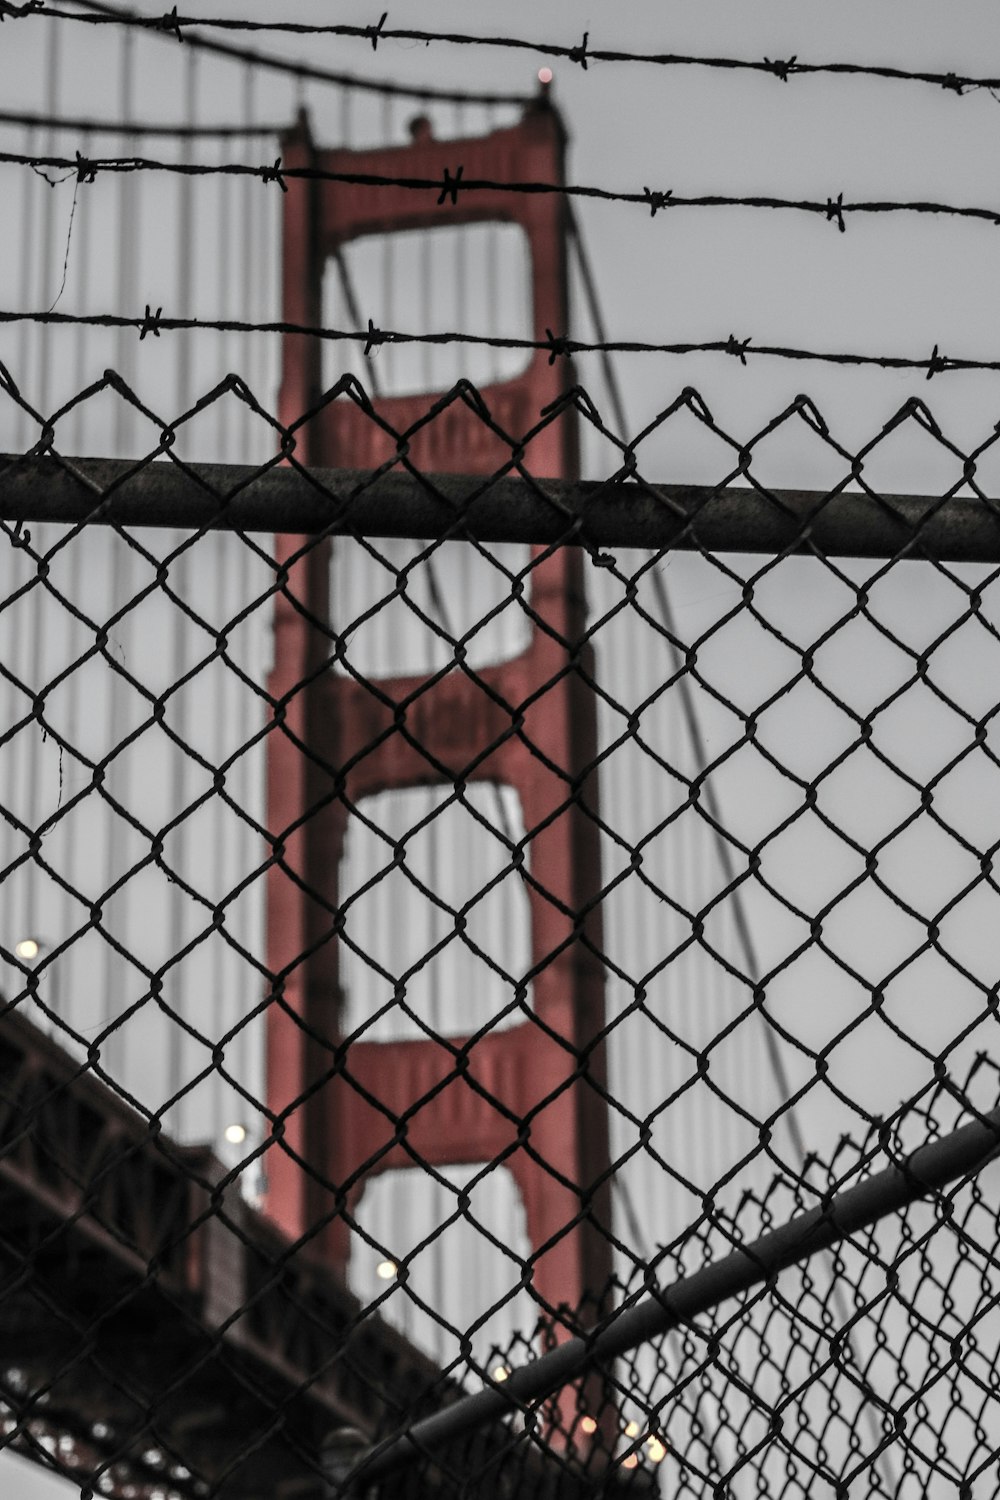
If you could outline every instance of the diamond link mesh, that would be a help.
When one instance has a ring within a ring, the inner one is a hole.
[[[413,467],[409,446],[347,378],[321,403],[352,402],[380,431],[389,456],[371,475],[308,471],[296,457],[296,437],[320,409],[285,431],[235,376],[167,423],[111,373],[46,421],[5,377],[2,396],[38,424],[37,456],[91,490],[86,521],[5,520],[0,561],[0,890],[0,1223],[3,1443],[63,1474],[86,1497],[342,1495],[351,1458],[593,1327],[617,1306],[696,1271],[995,1105],[999,604],[996,563],[956,561],[928,536],[958,496],[995,515],[996,432],[967,454],[912,400],[857,452],[842,446],[805,396],[748,440],[726,433],[691,389],[625,445],[577,388],[524,435],[505,433],[476,389],[460,384],[417,425],[472,414],[511,456],[475,493],[516,475],[541,517],[537,546],[482,542],[465,503]],[[982,1495],[997,1485],[997,1168],[992,1164],[565,1388],[440,1449],[422,1444],[380,1494],[769,1496]],[[185,423],[234,399],[272,434],[271,468],[290,467],[328,507],[329,529],[283,553],[226,517],[254,481],[185,460]],[[680,527],[671,550],[606,546],[532,467],[532,440],[572,418],[605,456],[595,507],[625,479]],[[149,422],[127,523],[106,514],[123,496],[62,451],[61,430],[110,395]],[[453,521],[432,539],[385,539],[353,528],[351,507],[390,471],[453,506]],[[561,1062],[553,1089],[521,1113],[479,1064],[483,1047],[521,1028]],[[581,1045],[535,1010],[540,975],[563,960],[601,973],[605,1014]],[[424,1142],[434,1107],[471,1089],[497,1140],[489,1160],[435,1157]],[[335,1090],[367,1103],[368,1136],[342,1179],[301,1133]],[[544,1257],[589,1235],[605,1242],[612,1278],[575,1307],[542,1290]],[[600,846],[600,884],[575,910],[543,858],[547,835],[567,818]],[[182,466],[192,495],[212,502],[210,525],[143,527],[143,480],[156,461]],[[607,1132],[610,1156],[576,1165],[546,1146],[546,1111],[570,1090]],[[433,1042],[438,1064],[403,1108],[393,1103],[365,1048]],[[577,1201],[549,1244],[532,1246],[517,1174],[523,1161]],[[643,444],[673,430],[703,486],[683,502],[644,473]],[[578,551],[588,616],[577,638],[553,625],[546,568]],[[867,510],[876,556],[844,558],[818,539],[836,503],[855,493]],[[729,486],[762,503],[736,552],[705,544],[714,502]],[[291,746],[305,792],[297,818],[276,827],[266,785],[278,741]],[[305,914],[293,963],[275,972],[267,954],[278,876]],[[540,741],[541,716],[568,697],[593,743],[561,764]],[[932,496],[914,522],[890,482],[901,450],[917,452]],[[337,948],[340,991],[303,1010],[294,986]],[[540,817],[503,782],[509,753],[526,753],[544,790]],[[282,618],[304,623],[302,673],[275,692],[280,636]],[[557,916],[563,936],[539,961],[526,936],[532,900]],[[288,1171],[304,1183],[305,1223],[281,1223],[274,1183]],[[372,767],[387,753],[423,768],[403,790],[378,786]],[[314,691],[338,683],[339,742],[309,713]],[[326,838],[340,884],[314,883],[302,846]],[[789,466],[823,476],[804,512],[784,499]],[[277,1044],[309,1059],[290,1095],[274,1083]],[[447,718],[475,712],[479,749],[463,764]],[[513,672],[529,638],[543,643],[534,680]],[[309,569],[326,580],[328,614],[302,588]],[[0,503],[20,460],[0,462]]]

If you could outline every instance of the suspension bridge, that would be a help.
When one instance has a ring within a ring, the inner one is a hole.
[[[777,1168],[797,1176],[858,1125],[857,1097],[876,1115],[921,1084],[927,1055],[898,1064],[892,1095],[860,1065],[865,1039],[823,1052],[868,1003],[859,969],[910,935],[886,935],[870,902],[842,962],[811,949],[796,966],[803,882],[816,882],[818,826],[795,824],[810,764],[829,761],[829,700],[803,678],[792,773],[733,728],[761,703],[780,707],[788,639],[745,613],[726,630],[739,573],[698,552],[640,567],[625,593],[614,556],[514,542],[378,540],[116,525],[76,533],[40,520],[24,546],[4,545],[2,949],[5,1259],[33,1269],[4,1304],[3,1388],[18,1446],[69,1474],[102,1471],[111,1494],[315,1494],[317,1455],[333,1426],[379,1436],[595,1321],[609,1290],[634,1291],[663,1256],[693,1270],[713,1235],[723,1244],[747,1194],[765,1197]],[[603,368],[608,424],[591,420],[557,340],[604,325],[580,227],[563,198],[457,190],[464,179],[560,182],[566,130],[545,85],[528,98],[421,95],[262,63],[229,43],[168,52],[169,36],[122,33],[108,118],[65,114],[63,33],[52,25],[37,48],[44,108],[0,121],[13,155],[79,160],[73,171],[4,165],[16,211],[0,265],[4,306],[93,320],[11,324],[0,394],[0,451],[101,459],[377,471],[405,460],[409,472],[570,480],[606,469],[629,432],[613,364]],[[650,1391],[671,1372],[653,1349],[638,1355],[613,1394],[571,1386],[549,1424],[557,1453],[576,1462],[583,1494],[592,1446],[647,1445],[621,1477],[655,1484],[668,1448],[649,1421]],[[803,604],[840,618],[842,580],[818,582],[803,558],[767,605],[785,621]],[[719,1399],[709,1379],[688,1417],[687,1441],[718,1474],[727,1463],[703,1410]],[[885,792],[874,770],[852,768],[840,779],[837,806],[872,809]],[[935,972],[911,975],[907,1023],[930,1044]],[[566,1472],[529,1447],[524,1482],[562,1495]],[[108,141],[122,161],[157,156],[168,171],[86,172]],[[381,336],[470,326],[489,336],[475,347]],[[789,1032],[805,984],[817,999],[807,1045]],[[971,983],[958,1070],[971,1063],[980,994]],[[837,1318],[851,1312],[825,1262],[813,1272]],[[293,330],[318,326],[368,331],[367,339],[325,340]],[[833,882],[852,878],[841,846],[825,850]],[[99,1339],[82,1359],[73,1350],[98,1308]],[[924,607],[947,609],[948,580],[932,578]],[[399,184],[441,178],[441,202]],[[969,937],[969,968],[988,962],[988,941]],[[889,609],[908,613],[907,588],[888,582]],[[214,173],[233,160],[262,164],[254,176]],[[883,748],[902,757],[910,729],[900,723]],[[163,310],[193,326],[160,335]],[[818,1052],[830,1087],[809,1090]],[[19,1423],[25,1389],[46,1397]],[[479,1462],[503,1444],[485,1429]],[[216,122],[219,97],[239,118]]]

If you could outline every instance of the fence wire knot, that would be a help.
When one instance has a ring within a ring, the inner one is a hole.
[[[838,194],[836,201],[828,197],[826,208],[826,217],[828,222],[835,221],[840,232],[846,232],[846,226],[843,211],[843,192]]]
[[[661,209],[666,209],[670,204],[672,197],[672,189],[664,192],[654,191],[645,186],[643,190],[645,200],[650,206],[651,216],[655,216],[656,212]]]
[[[750,344],[751,340],[749,337],[741,341],[736,339],[735,335],[730,334],[724,348],[724,352],[730,355],[737,357],[743,365],[747,364],[746,356],[746,351]]]
[[[442,186],[437,199],[437,205],[441,206],[450,198],[452,205],[457,205],[457,198],[464,170],[463,166],[459,164],[453,177],[448,168],[444,169]]]
[[[952,72],[945,74],[941,80],[941,87],[946,90],[954,92],[961,96],[964,92],[967,84]]]
[[[261,179],[265,183],[276,182],[283,192],[287,193],[288,189],[281,170],[281,157],[279,156],[271,167],[265,165],[260,168]]]
[[[75,154],[77,165],[77,183],[93,183],[96,179],[96,166],[94,162],[86,158],[77,150]]]
[[[797,55],[793,55],[786,60],[771,59],[765,56],[764,61],[765,68],[783,82],[787,82],[791,72],[796,70]]]
[[[183,42],[184,38],[181,30],[181,26],[176,3],[170,12],[163,14],[155,23],[155,29],[175,35],[178,42]]]
[[[140,342],[144,340],[148,333],[156,337],[160,337],[160,321],[163,311],[162,306],[158,307],[155,314],[152,313],[150,305],[146,304],[145,311],[140,328],[139,335]]]
[[[9,0],[0,0],[0,25],[9,16],[13,18],[22,18],[30,13],[40,11],[45,0],[25,0],[25,4],[19,5],[14,4]]]

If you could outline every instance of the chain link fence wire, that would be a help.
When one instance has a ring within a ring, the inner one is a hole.
[[[527,433],[504,433],[476,389],[463,382],[405,433],[390,428],[352,377],[323,397],[362,413],[385,460],[364,474],[302,468],[289,432],[234,377],[168,423],[111,374],[46,420],[4,371],[5,420],[33,427],[35,439],[0,467],[0,883],[0,1221],[3,1442],[68,1478],[84,1497],[583,1494],[972,1496],[996,1485],[996,1166],[977,1158],[954,1185],[927,1190],[907,1155],[996,1107],[999,622],[995,431],[971,453],[952,445],[924,404],[912,400],[860,451],[847,451],[804,397],[746,441],[722,430],[690,389],[629,445],[607,430],[587,392],[575,388]],[[833,1197],[890,1165],[916,1174],[920,1196],[752,1287],[528,1400],[516,1393],[545,1351],[592,1346],[620,1312],[812,1210],[834,1216]],[[561,955],[531,946],[537,903],[558,910],[575,963],[599,967],[604,1013],[582,1043],[538,1014],[538,986]],[[441,479],[414,467],[419,429],[460,412],[506,453],[492,477]],[[234,399],[268,438],[270,456],[254,468],[185,462],[184,423]],[[476,1059],[519,1032],[568,1057],[555,1089],[519,1114]],[[564,421],[589,423],[616,457],[602,482],[554,484],[532,472],[532,443]],[[148,435],[144,456],[116,463],[68,457],[64,442],[94,402],[122,402]],[[568,818],[597,834],[600,878],[584,909],[565,912],[545,835]],[[713,484],[664,486],[642,469],[650,433],[685,425],[718,455]],[[500,1122],[491,1154],[441,1156],[419,1118],[468,1093]],[[344,1180],[331,1179],[334,1144],[298,1126],[334,1088],[364,1098],[369,1126]],[[545,1130],[545,1112],[582,1085],[608,1144],[569,1160]],[[566,554],[579,559],[587,612],[576,638],[559,637],[537,581]],[[600,1240],[610,1275],[575,1304],[553,1295],[545,1257]],[[539,706],[572,690],[593,743],[556,764],[538,742]],[[294,837],[308,827],[343,828],[336,903],[296,865]],[[444,1063],[407,1101],[362,1059],[430,1041]],[[524,1163],[578,1204],[544,1246],[526,1218]],[[419,1424],[484,1388],[500,1394],[485,1420],[445,1443],[428,1443]],[[277,693],[281,609],[304,621],[316,651],[305,674]],[[296,1012],[289,986],[334,946],[340,987],[321,1011]],[[784,436],[812,445],[821,486],[792,492],[768,479]],[[559,789],[546,814],[495,768],[511,743]],[[880,465],[900,444],[923,455],[927,493],[906,498],[879,487]],[[295,711],[337,680],[343,738],[303,739]],[[275,825],[275,766],[313,777],[295,823]],[[275,971],[273,933],[298,904],[314,921],[290,965]],[[429,768],[403,787],[364,781],[365,764],[398,752]],[[373,1450],[412,1432],[404,1469],[364,1478]],[[544,674],[513,675],[535,637],[551,648]],[[305,1217],[285,1211],[276,1183],[304,1183]],[[311,561],[329,598],[322,616],[301,588]],[[279,1082],[296,1046],[310,1061]],[[271,532],[298,538],[280,562]]]

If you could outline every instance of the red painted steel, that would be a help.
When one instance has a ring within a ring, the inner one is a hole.
[[[472,674],[457,667],[439,679],[393,678],[367,684],[326,668],[329,546],[283,535],[276,553],[289,578],[275,605],[275,664],[269,690],[280,705],[269,741],[269,820],[284,842],[268,888],[269,967],[282,979],[281,1004],[270,1007],[267,1098],[285,1122],[285,1151],[270,1153],[268,1211],[290,1235],[316,1233],[334,1263],[346,1264],[349,1237],[342,1212],[355,1206],[369,1177],[390,1168],[496,1160],[511,1169],[523,1197],[533,1257],[533,1287],[546,1306],[576,1308],[603,1293],[611,1268],[602,966],[597,802],[595,702],[584,680],[591,669],[579,551],[535,549],[527,600],[534,617],[529,645],[518,657]],[[489,780],[517,789],[528,837],[533,1013],[511,1029],[478,1038],[342,1044],[337,954],[339,865],[350,806],[377,790]],[[559,196],[479,192],[439,205],[433,192],[289,180],[284,205],[284,318],[317,323],[324,261],[355,236],[491,219],[522,225],[531,253],[534,336],[566,331],[565,211]],[[462,166],[465,179],[559,181],[565,142],[561,123],[543,95],[518,124],[477,139],[440,142],[418,121],[410,145],[370,151],[315,151],[304,118],[284,146],[284,163],[391,177],[442,177]],[[408,458],[418,471],[490,473],[511,462],[511,445],[494,436],[474,409],[459,401],[408,437]],[[379,465],[396,454],[395,442],[354,402],[338,398],[297,430],[296,461],[360,468]],[[481,391],[494,419],[518,440],[568,387],[569,362],[540,350],[520,376]],[[320,388],[319,341],[287,335],[280,411],[286,425],[317,404]],[[576,427],[569,416],[546,427],[525,452],[531,474],[571,479],[577,472]],[[399,432],[420,421],[435,398],[426,394],[378,400],[378,415]]]

